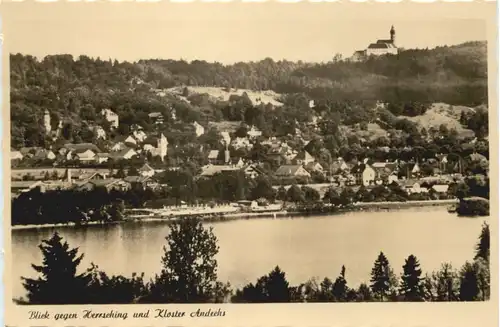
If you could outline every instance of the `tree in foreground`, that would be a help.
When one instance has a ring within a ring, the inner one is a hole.
[[[370,288],[367,284],[363,283],[361,283],[356,293],[356,301],[359,302],[371,302],[373,299],[373,295]]]
[[[333,295],[335,301],[339,302],[343,302],[347,301],[347,297],[348,293],[349,290],[347,286],[347,282],[345,278],[345,266],[342,266],[341,272],[340,275],[335,281],[332,287],[332,291]]]
[[[233,302],[240,303],[277,303],[290,302],[292,296],[290,287],[284,272],[277,266],[276,268],[267,275],[259,278],[256,284],[250,284],[246,286],[241,290],[238,290],[232,300]]]
[[[460,287],[460,301],[478,301],[480,298],[480,292],[479,283],[478,268],[476,264],[470,262],[466,262],[462,268],[460,272],[460,280],[461,278]]]
[[[490,249],[490,233],[489,224],[485,223],[483,223],[482,229],[480,234],[479,241],[476,247],[476,254],[474,258],[476,260],[481,258],[487,262],[489,263]]]
[[[424,301],[424,292],[422,280],[421,276],[422,272],[418,260],[414,255],[410,255],[405,261],[405,265],[403,267],[403,273],[401,277],[400,294],[405,301]]]
[[[370,287],[372,291],[374,298],[379,301],[385,301],[390,299],[395,293],[397,285],[397,280],[395,275],[391,267],[387,258],[382,251],[378,257],[374,264],[371,274],[371,283]]]
[[[161,303],[201,303],[222,302],[228,294],[228,286],[217,281],[217,263],[216,256],[219,250],[216,237],[213,233],[212,228],[208,229],[204,228],[200,220],[194,218],[184,218],[172,224],[170,233],[166,238],[168,244],[164,248],[164,255],[162,259],[162,272],[150,283],[150,294],[142,300],[146,302]]]
[[[48,240],[43,240],[39,247],[43,256],[43,260],[42,265],[36,265],[32,264],[33,270],[42,275],[36,279],[22,277],[23,285],[27,292],[27,297],[29,304],[83,304],[88,302],[87,292],[91,277],[87,272],[81,274],[77,274],[77,269],[83,258],[83,254],[78,256],[78,248],[70,249],[68,243],[64,242],[57,232]]]
[[[116,276],[109,276],[104,272],[98,270],[98,266],[92,264],[92,266],[89,270],[89,272],[92,277],[89,287],[90,300],[89,303],[96,304],[129,304],[138,302],[139,299],[147,294],[146,284],[144,282],[144,273],[139,275],[135,273],[129,278],[120,275]]]
[[[424,287],[425,289],[425,298],[430,301],[445,302],[458,301],[459,299],[460,280],[457,272],[453,269],[452,264],[446,263],[442,265],[440,270],[429,275],[425,277]]]

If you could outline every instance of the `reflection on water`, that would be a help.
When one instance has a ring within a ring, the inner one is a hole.
[[[396,273],[400,273],[405,258],[411,254],[417,255],[424,273],[437,269],[444,262],[450,262],[457,268],[473,256],[475,243],[480,233],[481,225],[485,218],[459,218],[447,212],[445,207],[436,207],[385,212],[356,212],[327,217],[243,220],[215,223],[211,224],[219,241],[220,251],[218,257],[220,279],[238,287],[255,280],[278,265],[287,273],[288,280],[294,285],[313,277],[325,277],[336,278],[342,265],[346,265],[346,277],[349,285],[354,286],[362,282],[368,282],[372,266],[380,250],[386,254]],[[62,227],[56,229],[72,247],[78,247],[85,255],[81,268],[87,268],[92,261],[109,274],[122,274],[130,276],[132,272],[144,272],[148,278],[160,271],[160,262],[169,228],[163,221],[104,226],[92,226],[81,228]],[[25,295],[20,276],[35,276],[30,264],[41,262],[41,254],[37,246],[42,240],[50,237],[55,229],[46,228],[35,230],[15,230],[12,235],[13,267],[13,297]]]

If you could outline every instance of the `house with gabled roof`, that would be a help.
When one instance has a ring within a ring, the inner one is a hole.
[[[277,177],[283,178],[290,177],[311,177],[310,173],[301,165],[282,165],[276,170],[275,175]]]
[[[126,148],[120,151],[112,152],[110,154],[110,158],[112,158],[114,160],[128,160],[137,155],[137,152],[133,149],[130,148]]]
[[[111,124],[111,127],[116,128],[118,128],[119,124],[119,117],[116,113],[109,109],[104,109],[101,111],[101,115]]]
[[[106,140],[106,132],[102,126],[97,125],[93,127],[93,131],[97,140],[98,139]]]
[[[254,146],[253,145],[247,137],[236,137],[231,143],[232,146],[236,149],[244,148],[246,149],[250,149]]]
[[[162,124],[164,121],[164,117],[162,113],[160,112],[152,112],[148,114],[148,116],[153,123],[156,124]]]
[[[205,132],[205,128],[197,122],[196,121],[191,125],[193,125],[195,132],[196,136],[198,137],[204,134]]]
[[[32,158],[35,154],[38,150],[39,151],[44,149],[41,147],[23,147],[18,151],[26,158]]]
[[[200,175],[200,177],[211,177],[219,173],[230,172],[238,171],[242,168],[230,165],[208,165],[203,167],[202,166],[202,171]]]
[[[22,160],[24,156],[23,155],[20,151],[15,150],[11,150],[10,156],[11,160],[11,161],[18,160]]]
[[[378,184],[384,183],[389,184],[393,182],[397,182],[398,178],[399,166],[398,162],[391,162],[385,161],[387,162],[375,162],[370,165],[375,171],[376,175],[375,176],[376,183],[378,180]]]
[[[39,149],[33,154],[32,158],[36,160],[53,160],[57,157],[56,156],[53,151],[45,149]]]
[[[98,179],[90,180],[81,184],[76,188],[80,191],[90,191],[94,190],[99,187],[105,188],[108,192],[112,190],[125,191],[129,190],[131,188],[131,184],[121,179],[109,178],[111,179]]]
[[[250,139],[254,139],[258,137],[262,136],[262,131],[261,131],[254,126],[253,126],[248,130],[247,134]]]
[[[264,173],[261,168],[257,165],[256,164],[253,164],[246,166],[243,170],[246,176],[252,179],[254,179],[259,176],[264,174]]]
[[[98,163],[101,163],[109,161],[110,155],[109,153],[97,153],[95,157],[95,161]]]
[[[161,186],[160,185],[156,179],[151,176],[128,176],[123,179],[123,180],[131,185],[131,187],[135,187],[139,186],[143,189],[150,189],[154,190],[159,188]]]
[[[315,159],[308,151],[304,150],[301,150],[293,159],[293,163],[297,165],[303,165],[307,166],[310,162],[311,163],[315,161]]]
[[[320,163],[316,162],[310,162],[307,164],[303,166],[310,172],[314,172],[323,174],[324,173],[324,169],[322,165]]]
[[[95,144],[89,143],[79,143],[75,144],[71,143],[67,143],[58,151],[62,154],[66,154],[69,151],[83,151],[89,149],[96,153],[102,152]]]
[[[449,185],[447,184],[434,184],[431,189],[438,193],[444,194],[448,194],[447,193],[449,189]]]
[[[146,162],[143,166],[138,169],[140,176],[146,177],[150,177],[154,175],[155,175],[156,171],[147,163]]]
[[[147,138],[147,134],[141,129],[137,129],[133,131],[132,135],[135,140],[137,140],[137,142],[144,142]]]
[[[428,189],[424,187],[421,186],[420,182],[416,179],[408,179],[400,182],[400,184],[405,191],[409,194],[414,194],[427,193]]]
[[[76,152],[76,159],[81,162],[89,162],[94,161],[97,159],[95,158],[96,154],[92,150],[88,149],[87,150],[77,151]]]
[[[17,194],[27,192],[37,188],[39,188],[41,192],[45,192],[44,183],[41,181],[11,181],[11,191],[13,194]]]
[[[212,164],[216,164],[218,161],[219,154],[219,150],[210,150],[207,158],[209,163]]]

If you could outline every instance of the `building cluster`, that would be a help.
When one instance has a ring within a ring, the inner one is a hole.
[[[350,60],[355,62],[364,60],[371,56],[377,56],[391,54],[395,55],[398,54],[398,48],[396,44],[396,33],[393,25],[390,30],[390,39],[380,39],[375,42],[368,45],[366,49],[355,51]]]
[[[73,169],[69,168],[65,169],[40,169],[35,172],[30,172],[30,180],[19,180],[24,176],[20,174],[11,183],[11,192],[14,197],[20,194],[37,188],[42,192],[53,190],[66,190],[89,191],[93,190],[98,187],[104,187],[108,192],[112,190],[125,191],[129,190],[133,187],[140,187],[144,189],[156,190],[166,186],[159,183],[157,176],[164,170],[159,170],[153,169],[149,164],[145,164],[137,170],[137,175],[120,178],[114,177],[115,172],[104,169]]]
[[[62,164],[65,162],[74,161],[87,164],[100,164],[106,162],[111,159],[116,161],[127,160],[142,154],[146,156],[157,157],[162,161],[166,159],[168,148],[168,141],[166,137],[163,133],[156,133],[149,135],[143,131],[142,127],[137,125],[131,126],[131,133],[125,136],[121,136],[108,140],[105,130],[102,126],[96,125],[92,127],[95,133],[96,140],[103,140],[105,145],[100,147],[92,143],[77,143],[79,144],[68,143],[48,148],[36,147],[25,147],[18,149],[11,149],[11,161],[20,161],[28,159],[38,161],[54,161]],[[110,123],[111,128],[117,128],[119,125],[119,116],[109,109],[103,109],[100,114]],[[51,131],[50,114],[46,112],[44,118],[44,124],[47,135],[58,136]],[[196,133],[204,133],[198,128]],[[158,120],[162,117],[156,117]]]
[[[247,178],[254,179],[261,175],[283,184],[299,180],[308,184],[327,183],[341,187],[348,186],[358,186],[373,187],[379,185],[399,184],[407,193],[421,193],[426,191],[420,184],[428,178],[438,181],[438,185],[449,185],[454,179],[453,173],[461,174],[460,159],[450,174],[447,155],[439,155],[435,158],[416,161],[375,162],[369,158],[347,162],[342,158],[335,158],[329,162],[320,161],[307,151],[307,143],[300,136],[296,136],[303,141],[302,145],[293,147],[286,142],[275,137],[264,139],[261,132],[255,127],[250,127],[244,137],[240,132],[238,137],[231,138],[231,134],[226,131],[220,132],[219,139],[221,143],[220,150],[204,150],[201,145],[199,150],[206,154],[207,164],[201,168],[197,178],[212,178],[215,174],[242,171]],[[122,162],[137,158],[129,167],[144,164],[135,176],[116,178],[107,170],[87,170],[69,169],[65,171],[64,176],[53,176],[42,168],[37,170],[38,175],[27,178],[13,175],[13,194],[36,187],[43,189],[72,188],[89,190],[97,186],[103,186],[108,189],[126,189],[137,183],[145,187],[154,189],[159,186],[158,177],[162,171],[151,167],[148,158],[155,157],[165,162],[168,150],[168,140],[164,134],[156,132],[148,135],[139,125],[133,125],[130,134],[107,140],[105,150],[92,143],[68,143],[46,149],[38,147],[11,149],[11,161],[36,160],[51,162],[54,167],[75,167],[74,162],[82,163],[81,167],[96,167],[109,161]],[[265,151],[265,162],[242,157],[240,149],[251,150],[258,142]],[[110,110],[105,108],[100,114],[116,129],[119,125],[119,117]],[[197,137],[205,133],[204,127],[195,121],[192,126]],[[151,113],[150,117],[155,122],[163,122],[162,113]],[[488,161],[481,154],[473,153],[470,159],[474,161]],[[47,131],[50,131],[50,115],[45,122]],[[426,173],[422,174],[422,164],[426,164]],[[104,129],[99,137],[105,139]],[[179,169],[179,167],[171,167],[168,169]],[[429,174],[429,166],[433,170]],[[100,126],[93,126],[98,130]]]

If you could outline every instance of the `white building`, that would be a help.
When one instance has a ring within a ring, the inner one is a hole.
[[[157,172],[148,164],[146,163],[138,170],[140,175],[144,177],[151,177]]]
[[[372,55],[378,56],[382,55],[391,54],[398,54],[398,48],[395,42],[396,33],[393,25],[390,30],[390,39],[382,39],[378,40],[374,43],[369,44],[367,48],[363,50],[356,51],[350,59],[352,61],[359,61],[363,60]]]
[[[223,142],[221,143],[226,144],[230,144],[231,140],[231,138],[228,132],[221,132],[220,134],[222,137]]]
[[[100,126],[98,126],[98,125],[94,127],[94,133],[96,137],[96,139],[101,139],[106,140],[106,133],[104,129]]]
[[[367,165],[366,164],[365,168],[362,173],[362,183],[364,186],[368,186],[372,184],[373,184],[374,181],[376,176],[376,172],[375,171],[371,166]]]
[[[168,141],[164,134],[162,132],[159,137],[155,137],[145,140],[146,143],[144,144],[143,149],[145,151],[151,153],[152,156],[157,157],[159,156],[162,161],[164,161],[166,156],[167,156],[168,145]]]
[[[48,110],[45,110],[44,115],[44,127],[45,131],[47,134],[51,132],[51,119],[50,114]]]
[[[23,158],[23,154],[19,151],[11,151],[11,160],[22,160]]]
[[[250,149],[254,146],[253,145],[248,138],[244,137],[243,138],[239,137],[236,137],[231,143],[234,148],[237,149],[243,148]]]
[[[86,150],[82,152],[79,152],[76,154],[79,161],[81,162],[85,162],[94,161],[95,159],[96,154],[93,151],[89,149]]]
[[[198,137],[204,134],[205,132],[205,130],[203,126],[196,122],[195,123],[194,121],[193,126],[195,129],[196,136]]]
[[[115,113],[109,109],[104,109],[101,111],[101,115],[110,123],[113,128],[117,128],[119,125],[119,116]]]
[[[262,131],[258,130],[255,126],[252,126],[250,130],[247,133],[248,137],[252,138],[251,139],[259,137],[262,135]]]
[[[142,130],[138,130],[140,129],[133,131],[133,136],[138,142],[142,142],[147,138],[147,134]]]
[[[165,137],[163,133],[162,133],[158,141],[157,148],[158,154],[160,157],[162,161],[164,161],[167,154],[168,142],[167,138]]]

